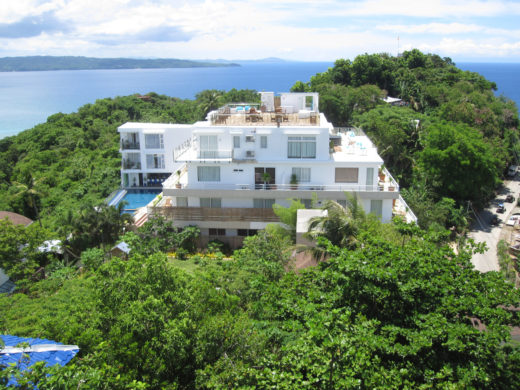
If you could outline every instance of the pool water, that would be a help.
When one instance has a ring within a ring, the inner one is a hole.
[[[133,211],[138,208],[146,206],[149,203],[162,191],[160,190],[151,190],[145,189],[147,190],[128,190],[124,197],[116,204],[118,204],[122,201],[126,201],[128,204],[124,208],[125,211]]]

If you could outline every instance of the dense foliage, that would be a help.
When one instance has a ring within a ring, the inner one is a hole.
[[[7,375],[18,375],[22,383],[34,383],[41,389],[65,389],[81,384],[86,388],[270,388],[274,389],[399,388],[514,388],[519,379],[520,350],[510,339],[510,326],[519,326],[520,293],[497,273],[482,274],[473,270],[470,260],[472,245],[460,244],[457,253],[420,229],[400,222],[387,226],[359,215],[346,217],[357,221],[356,232],[348,231],[349,248],[340,248],[322,237],[320,245],[329,258],[317,267],[297,272],[292,272],[286,237],[264,232],[246,239],[244,247],[227,260],[209,257],[199,263],[194,272],[187,273],[176,266],[176,261],[159,252],[149,255],[133,254],[128,261],[117,258],[102,261],[79,272],[73,268],[63,267],[33,285],[28,293],[0,297],[0,332],[46,338],[80,345],[79,357],[64,368],[38,368],[24,375],[12,367],[0,373],[0,385]],[[156,221],[142,232],[159,231],[165,222]]]
[[[454,212],[469,201],[481,206],[492,197],[508,165],[516,162],[519,149],[518,111],[514,102],[503,97],[495,97],[493,91],[497,86],[478,74],[457,69],[450,59],[422,53],[415,48],[396,58],[386,54],[366,54],[356,57],[354,61],[339,59],[328,71],[314,76],[306,83],[299,81],[292,87],[293,91],[316,91],[320,93],[320,108],[336,126],[360,126],[374,142],[387,167],[406,190],[404,194],[410,206],[418,215],[421,226],[426,227],[433,222],[443,225],[454,221],[447,222],[438,211],[447,205],[446,199],[453,199],[455,207],[449,212]],[[387,96],[403,98],[404,106],[391,106],[383,102],[381,98]]]

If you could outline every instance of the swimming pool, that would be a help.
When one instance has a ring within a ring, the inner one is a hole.
[[[128,204],[124,207],[124,211],[128,212],[132,212],[141,207],[145,206],[155,198],[162,190],[139,189],[141,190],[131,189],[126,191],[123,197],[119,193],[112,199],[117,201],[115,202],[110,201],[109,205],[117,206],[121,201],[126,201]],[[119,200],[115,199],[119,197]]]

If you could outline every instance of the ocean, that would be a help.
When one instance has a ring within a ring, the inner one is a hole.
[[[240,67],[214,68],[143,69],[115,70],[51,71],[43,72],[0,72],[0,138],[12,135],[46,121],[47,117],[58,112],[69,113],[75,111],[84,104],[93,103],[99,98],[122,96],[137,93],[144,94],[151,92],[182,98],[194,98],[197,93],[205,89],[254,89],[260,91],[286,92],[298,80],[306,82],[316,73],[325,71],[332,66],[333,62],[243,62]],[[520,64],[500,63],[457,63],[461,69],[480,73],[488,79],[497,83],[498,88],[497,95],[503,94],[520,105]]]
[[[193,99],[198,92],[207,89],[229,90],[233,88],[240,89],[254,89],[260,91],[287,92],[296,81],[308,81],[310,77],[333,66],[333,62],[243,62],[240,67],[155,69],[101,70],[22,72],[0,72],[0,138],[12,135],[46,121],[47,117],[58,112],[70,113],[75,111],[84,104],[93,103],[98,99],[109,97],[123,96],[137,93],[144,94],[151,92],[175,97]]]

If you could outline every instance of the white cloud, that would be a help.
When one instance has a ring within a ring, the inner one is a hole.
[[[335,0],[265,0],[261,2],[244,0],[102,0],[1,0],[0,5],[0,26],[7,27],[43,15],[52,15],[63,28],[37,30],[32,38],[22,35],[16,39],[0,39],[2,55],[47,54],[62,55],[112,56],[243,59],[275,56],[303,60],[333,60],[339,57],[352,58],[363,52],[390,52],[395,54],[397,50],[397,35],[401,36],[401,47],[416,47],[426,51],[456,57],[456,53],[476,53],[482,56],[515,56],[520,59],[518,51],[519,29],[508,29],[500,23],[500,16],[520,15],[520,4],[512,1],[452,0],[411,1],[397,0],[390,2],[386,0],[347,1]],[[381,17],[388,21],[382,24]]]

